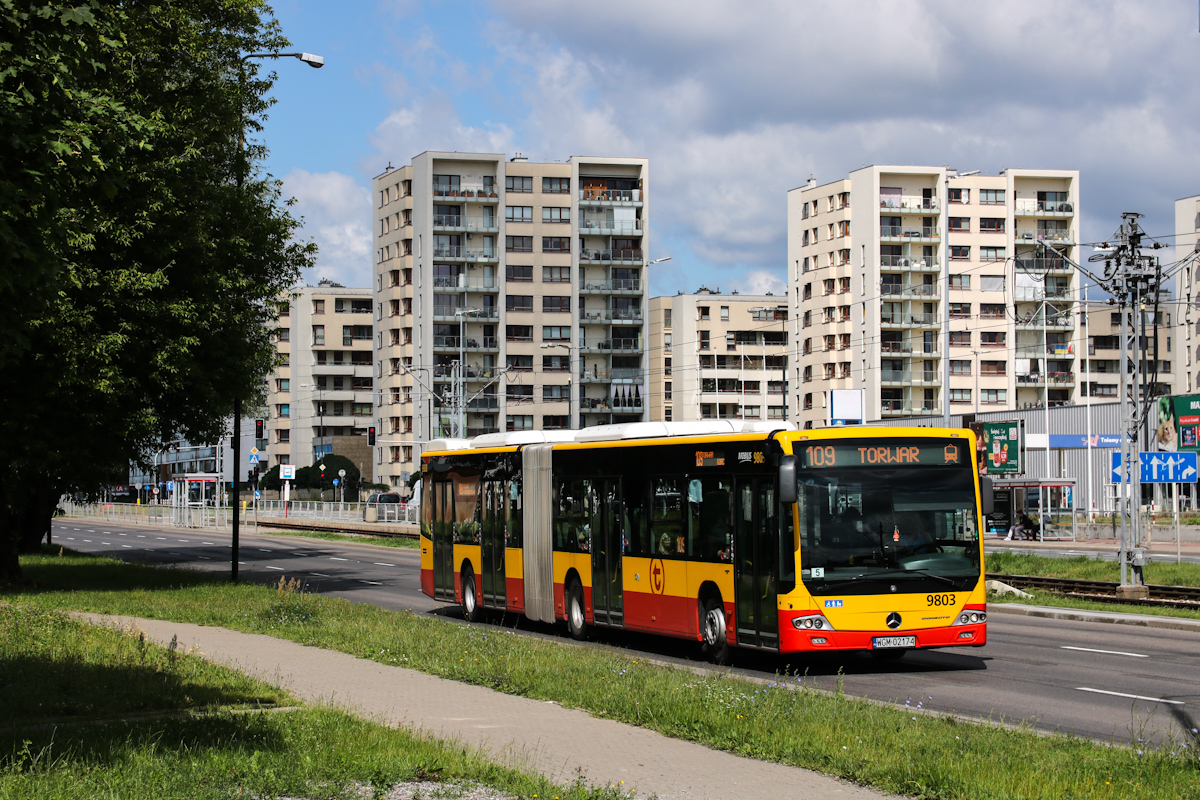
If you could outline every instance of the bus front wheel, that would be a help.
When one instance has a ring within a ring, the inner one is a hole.
[[[589,627],[586,618],[582,588],[577,581],[573,581],[567,590],[566,603],[566,619],[568,631],[572,638],[579,640],[587,639]]]
[[[701,627],[704,653],[711,662],[722,665],[728,661],[729,649],[727,638],[725,614],[723,604],[719,596],[710,596],[704,603],[702,608]]]
[[[461,605],[465,621],[478,623],[483,615],[478,602],[475,579],[473,571],[470,567],[465,567],[461,575],[462,597]]]

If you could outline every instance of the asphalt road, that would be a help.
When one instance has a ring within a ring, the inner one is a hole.
[[[1190,738],[1189,730],[1200,726],[1200,633],[999,613],[989,615],[989,644],[985,647],[912,652],[898,662],[880,662],[863,653],[789,659],[749,652],[736,654],[733,670],[760,679],[785,671],[823,689],[835,689],[840,679],[845,693],[931,711],[946,712],[1117,742]],[[243,580],[274,584],[282,576],[302,578],[312,591],[384,607],[458,618],[457,609],[423,596],[419,586],[419,555],[416,549],[242,533],[238,569]],[[230,534],[222,532],[107,524],[97,520],[55,520],[54,542],[79,551],[150,563],[173,564],[228,574],[230,567]],[[615,646],[664,660],[697,665],[699,656],[694,644],[645,635],[601,630],[595,646]],[[498,614],[493,621],[535,636],[557,636],[569,641],[552,627]]]

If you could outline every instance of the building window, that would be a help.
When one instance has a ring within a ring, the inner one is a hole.
[[[803,400],[803,410],[812,410],[813,397],[813,393],[805,393]]]
[[[836,336],[831,334],[824,336],[824,351],[831,351],[835,349]]]
[[[849,293],[851,289],[851,279],[848,277],[844,277],[839,279],[839,293]]]
[[[570,369],[569,356],[563,355],[559,356],[542,356],[542,372],[569,372]]]
[[[664,351],[670,352],[672,348],[672,335],[669,331],[664,334]]]
[[[806,283],[803,288],[802,297],[803,300],[807,300],[811,299],[812,295],[812,283]]]
[[[831,278],[823,280],[823,294],[827,296],[833,294],[835,290],[835,280]]]
[[[542,398],[544,402],[560,402],[569,400],[570,393],[568,385],[544,385]]]
[[[851,362],[839,362],[839,371],[840,377],[845,378],[851,378]]]
[[[277,404],[277,418],[290,418],[290,404]]]
[[[850,349],[851,345],[851,335],[847,333],[839,334],[840,342],[840,349]]]
[[[969,376],[972,374],[971,367],[971,362],[966,360],[950,360],[950,374],[954,376]]]
[[[949,276],[951,289],[964,290],[969,290],[971,287],[971,276],[968,274],[953,274]]]
[[[981,332],[981,346],[988,347],[1004,347],[1006,344],[1006,332],[986,332]]]
[[[851,311],[849,305],[843,305],[839,307],[839,315],[840,321],[851,321]]]
[[[278,328],[276,331],[278,341],[290,341],[290,329],[286,328]]]
[[[812,366],[808,365],[803,368],[802,377],[803,382],[812,382]]]
[[[507,355],[507,366],[510,371],[523,372],[531,372],[533,368],[533,357],[530,355]]]
[[[663,328],[672,328],[672,309],[668,308],[663,309]]]
[[[985,303],[980,304],[980,318],[1003,318],[1005,313],[1005,307],[1003,304]]]
[[[698,320],[710,320],[710,308],[707,306],[698,306],[697,309],[698,316]]]
[[[313,299],[313,315],[325,313],[325,299]]]
[[[981,403],[986,405],[991,404],[1006,404],[1007,389],[984,389],[980,391],[981,399]]]
[[[542,300],[543,304],[543,312],[550,313],[570,313],[571,309],[571,298],[568,296],[543,296]]]
[[[570,178],[561,178],[543,177],[542,182],[542,192],[552,194],[570,194]]]
[[[969,318],[971,315],[971,303],[950,303],[950,318]]]
[[[980,278],[980,290],[986,292],[1001,292],[1005,291],[1005,275],[982,275]]]
[[[836,365],[833,363],[826,363],[824,366],[824,379],[829,380],[834,379],[836,375]]]
[[[949,190],[949,202],[957,204],[969,204],[970,189],[955,189],[953,188]]]
[[[323,325],[313,325],[313,342],[314,346],[325,346],[325,329]]]
[[[970,260],[970,246],[956,245],[951,245],[951,260]]]
[[[525,295],[506,295],[506,310],[510,312],[533,312],[533,296]]]
[[[967,331],[962,331],[960,332],[950,332],[950,347],[971,347],[971,332]]]
[[[999,189],[981,189],[979,193],[980,194],[979,201],[982,204],[1004,204],[1005,200],[1005,190]]]
[[[570,342],[570,326],[542,326],[542,342]]]
[[[830,323],[834,322],[835,316],[835,308],[831,306],[832,307],[825,307],[823,310],[823,323]]]
[[[533,430],[533,415],[507,415],[506,420],[506,430],[510,432],[516,431]]]
[[[528,222],[532,222],[533,214],[533,208],[530,206],[506,206],[505,213],[506,222],[514,222],[519,223]]]
[[[542,210],[542,219],[543,223],[570,223],[571,219],[569,207],[544,207]]]
[[[516,325],[506,325],[506,340],[512,342],[533,342],[533,330],[532,326]]]
[[[949,230],[952,232],[970,232],[970,217],[949,217]]]
[[[664,358],[664,376],[672,376],[672,358]]]
[[[1006,375],[1006,366],[1007,362],[1003,361],[980,361],[980,374],[986,376],[1002,376]]]
[[[533,236],[506,236],[506,252],[524,252],[529,253],[533,252]]]
[[[571,240],[570,237],[543,237],[542,242],[543,244],[542,251],[549,253],[569,253]]]
[[[802,263],[802,272],[806,273],[811,270],[810,263],[810,257],[804,257]]]
[[[950,402],[953,404],[968,404],[972,402],[970,389],[950,389]]]
[[[672,400],[673,396],[672,392],[673,390],[673,386],[672,382],[665,382],[664,387],[664,400]]]
[[[533,385],[510,384],[506,388],[506,402],[511,403],[527,403],[533,401]]]
[[[1003,233],[1005,230],[1005,218],[980,218],[980,233]]]
[[[802,219],[807,219],[810,215],[810,202],[804,202],[802,209]]]
[[[508,192],[523,193],[532,193],[533,189],[533,178],[530,176],[505,176],[505,189]]]
[[[723,321],[729,321],[730,317],[729,315],[730,313],[729,306],[720,306],[720,319]]]
[[[506,280],[510,282],[532,282],[533,278],[533,266],[506,265]]]

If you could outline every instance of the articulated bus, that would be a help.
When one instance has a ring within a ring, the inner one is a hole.
[[[791,653],[857,649],[892,658],[914,649],[986,644],[986,616],[981,519],[991,508],[991,486],[975,469],[975,440],[971,431],[897,427],[794,430],[786,423],[709,422],[624,423],[570,431],[487,434],[468,440],[437,439],[422,456],[421,581],[425,595],[461,604],[467,620],[478,620],[485,609],[517,613],[548,624],[563,621],[571,637],[586,638],[592,626],[647,632],[697,641],[712,660],[724,661],[732,647]]]

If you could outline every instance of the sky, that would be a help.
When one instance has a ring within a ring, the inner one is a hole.
[[[574,155],[647,157],[652,185],[651,258],[672,257],[650,273],[652,296],[707,287],[753,293],[786,292],[786,192],[812,177],[824,184],[866,164],[942,165],[994,175],[1006,167],[1080,170],[1082,237],[1097,242],[1112,235],[1124,210],[1144,213],[1143,227],[1153,235],[1173,234],[1175,199],[1200,193],[1200,20],[1196,0],[951,1],[761,0],[757,2],[504,0],[497,2],[275,0],[274,13],[295,49],[322,55],[327,66],[317,71],[291,59],[280,60],[272,110],[261,138],[270,151],[266,166],[304,219],[303,238],[315,240],[321,252],[306,282],[327,278],[352,286],[371,285],[372,177],[427,150],[521,153],[536,161],[564,160]]]

